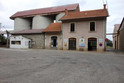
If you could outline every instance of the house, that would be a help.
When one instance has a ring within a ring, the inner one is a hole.
[[[118,49],[121,51],[124,51],[124,17],[123,19],[118,30],[118,47],[119,45]]]
[[[108,16],[108,12],[106,8],[106,6],[105,4],[103,9],[102,9],[95,10],[85,11],[70,13],[66,12],[66,15],[61,18],[62,22],[62,26],[63,38],[64,42],[63,40],[63,49],[77,50],[94,51],[104,51],[105,47],[106,29],[106,17]]]
[[[30,46],[31,39],[26,38],[21,36],[11,36],[10,39],[11,44],[10,42],[10,48],[30,48],[31,44]]]
[[[118,31],[118,30],[120,26],[120,24],[116,24],[114,25],[113,36],[113,47],[116,51],[118,48],[118,33],[117,35]]]
[[[14,20],[14,28],[15,32],[11,34],[14,36],[22,35],[24,37],[32,39],[31,43],[32,42],[34,42],[32,46],[32,48],[39,48],[54,49],[73,50],[92,51],[104,51],[105,49],[106,28],[106,21],[108,14],[108,12],[105,4],[103,9],[92,10],[84,11],[80,11],[79,6],[79,4],[72,4],[68,5],[55,7],[46,8],[31,10],[18,12],[11,16],[10,18]]]

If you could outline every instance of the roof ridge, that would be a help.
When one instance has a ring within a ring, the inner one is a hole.
[[[26,10],[22,11],[18,11],[9,18],[12,19],[13,19],[17,17],[26,16],[30,15],[43,14],[48,14],[52,13],[50,14],[60,12],[64,12],[66,8],[71,11],[72,10],[76,10],[79,5],[79,3],[74,3],[76,4],[70,4],[58,6],[49,7],[36,9]]]
[[[74,3],[76,4],[69,4],[57,6],[46,7],[40,8],[30,9],[28,10],[18,11],[18,13],[21,12],[31,11],[36,10],[45,9],[49,8],[53,8],[65,6],[75,5],[79,5],[79,3]]]

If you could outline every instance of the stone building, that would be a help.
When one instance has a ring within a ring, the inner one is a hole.
[[[65,15],[65,9],[68,9],[69,12],[76,12],[80,11],[79,8],[79,4],[71,4],[69,5],[60,6],[54,7],[44,8],[31,10],[23,11],[18,12],[11,16],[10,19],[14,20],[14,33],[11,34],[14,36],[16,36],[21,35],[27,38],[30,38],[32,41],[32,48],[45,48],[45,45],[48,49],[48,45],[46,45],[45,44],[45,32],[44,34],[43,29],[47,28],[47,27],[53,23],[61,22],[60,19],[62,17]],[[50,33],[48,33],[47,31],[46,35],[47,33],[46,38]],[[55,33],[56,34],[61,34],[57,32],[58,33]],[[49,41],[48,44],[50,44]],[[53,33],[52,33],[53,35],[54,33]],[[47,41],[46,42],[47,44]]]
[[[56,7],[44,8],[32,10],[18,12],[11,16],[10,18],[14,20],[14,28],[15,32],[11,34],[15,35],[13,36],[21,35],[32,40],[32,47],[35,48],[58,49],[69,50],[73,50],[92,51],[104,51],[105,47],[106,29],[106,21],[108,14],[108,12],[105,4],[103,9],[92,10],[86,11],[80,11],[79,6],[79,4],[69,4],[71,5],[60,6]]]

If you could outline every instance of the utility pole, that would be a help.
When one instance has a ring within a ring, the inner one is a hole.
[[[9,33],[6,29],[7,37],[7,48],[9,48]]]

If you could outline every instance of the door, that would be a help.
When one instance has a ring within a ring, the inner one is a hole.
[[[52,47],[56,47],[57,45],[57,38],[58,37],[54,36],[50,38],[52,39],[51,40],[52,44],[51,43]]]
[[[76,50],[76,38],[69,38],[69,50]]]
[[[89,38],[88,41],[88,51],[96,51],[97,49],[97,39],[95,38]]]

